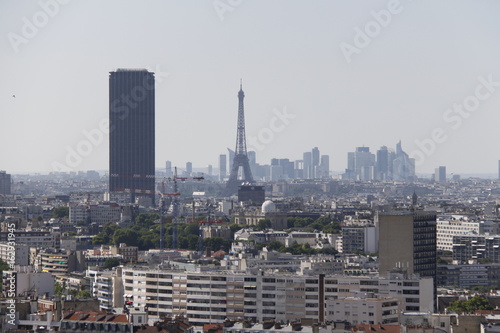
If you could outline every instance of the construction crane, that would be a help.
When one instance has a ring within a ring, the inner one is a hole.
[[[172,249],[176,249],[178,246],[177,241],[178,243],[178,219],[177,221],[178,213],[178,198],[180,195],[178,188],[178,181],[186,181],[189,177],[181,177],[177,175],[177,167],[174,168],[174,176],[167,179],[173,182],[173,193],[164,193],[164,187],[162,187],[162,214],[166,211],[163,205],[165,201],[165,196],[172,196],[172,215],[173,219],[172,224]],[[161,238],[160,245],[161,249],[163,249],[162,245],[164,236],[163,237],[163,214],[162,216],[161,220]],[[193,180],[197,180],[199,181],[204,180],[204,176],[198,177],[192,177]]]
[[[188,177],[181,177],[177,175],[177,167],[175,167],[175,171],[174,176],[166,179],[173,182],[173,192],[169,193],[165,193],[165,181],[162,182],[161,192],[157,192],[149,190],[131,189],[123,189],[121,188],[114,191],[121,192],[129,193],[152,194],[160,194],[160,201],[159,205],[160,211],[160,252],[163,252],[165,246],[164,241],[164,222],[166,211],[166,197],[172,197],[172,214],[173,220],[172,249],[176,249],[178,247],[177,240],[177,228],[178,220],[177,222],[178,210],[178,198],[181,194],[178,189],[178,181],[185,181],[189,179]],[[203,176],[198,177],[192,177],[193,180],[204,180]],[[129,176],[135,176],[134,174]]]

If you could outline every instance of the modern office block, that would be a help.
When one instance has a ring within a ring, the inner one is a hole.
[[[110,192],[130,192],[133,201],[138,196],[149,196],[154,203],[155,169],[155,81],[154,74],[144,69],[119,69],[115,72],[110,72],[109,81],[109,124],[110,132],[109,171],[110,175],[109,186]]]

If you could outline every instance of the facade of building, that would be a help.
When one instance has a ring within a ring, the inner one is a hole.
[[[446,167],[444,166],[439,166],[439,167],[435,169],[435,173],[434,178],[435,182],[442,183],[442,184],[446,183]]]
[[[459,264],[463,264],[467,263],[471,260],[476,261],[486,261],[496,263],[500,263],[500,235],[488,236],[490,235],[473,235],[453,236],[453,245],[452,249],[453,253],[453,261]]]
[[[138,247],[136,246],[128,246],[124,243],[120,243],[119,246],[110,246],[110,253],[114,255],[121,255],[123,259],[124,262],[132,263],[136,263],[138,260]]]
[[[11,175],[6,173],[6,171],[0,171],[0,195],[9,195],[11,194],[11,190],[12,184]]]
[[[103,203],[86,205],[87,204],[70,205],[69,210],[69,219],[70,223],[75,224],[80,222],[84,222],[88,224],[95,223],[99,225],[103,225],[110,222],[120,222],[122,209],[119,204],[107,202],[101,202]]]
[[[201,226],[202,236],[204,238],[212,238],[216,237],[226,239],[230,239],[231,237],[231,231],[229,227],[227,226],[207,225],[209,226]]]
[[[12,262],[12,253],[14,253],[14,265],[26,266],[29,265],[29,246],[24,243],[16,243],[15,245],[11,245],[7,242],[0,242],[0,258],[5,262]]]
[[[155,182],[155,74],[144,69],[119,69],[115,72],[110,72],[109,81],[109,129],[109,148],[109,188],[111,192],[118,191],[131,191],[132,201],[137,196],[148,196],[154,203]]]
[[[219,181],[224,181],[227,175],[227,156],[224,154],[220,154],[219,157]]]
[[[429,212],[418,211],[416,212],[403,212],[387,213],[379,216],[379,258],[380,262],[379,271],[381,275],[386,274],[396,268],[405,270],[410,274],[418,274],[422,276],[436,277],[436,217],[435,213]]]
[[[487,263],[485,264],[468,264],[446,265],[438,265],[437,282],[437,286],[455,286],[459,288],[463,288],[470,289],[474,287],[481,286],[485,287],[492,286],[496,286],[498,281],[500,280],[500,264],[496,263]]]
[[[287,227],[287,214],[277,211],[276,205],[271,201],[269,200],[264,202],[260,208],[256,207],[241,208],[234,211],[233,216],[235,220],[235,223],[240,224],[256,226],[258,222],[264,219],[269,219],[271,222],[271,228],[278,230],[281,230]]]
[[[45,249],[37,253],[35,264],[35,268],[37,271],[50,273],[54,275],[63,275],[72,272],[76,270],[81,270],[83,264],[81,259],[78,259],[76,253],[71,251],[65,251],[49,249]]]
[[[16,243],[21,244],[26,244],[30,247],[48,248],[50,249],[59,248],[60,244],[60,234],[47,231],[19,231],[14,233]],[[9,238],[8,236],[9,232],[0,232],[0,242],[8,242]]]
[[[12,291],[18,296],[27,298],[30,296],[40,296],[45,295],[50,296],[54,296],[54,288],[55,280],[51,273],[43,272],[34,272],[31,266],[25,266],[13,270],[3,271],[2,282],[3,286],[3,292],[2,290],[3,297],[7,297],[9,292]],[[10,288],[11,284],[11,279],[16,282],[12,285],[16,288],[13,290]]]
[[[149,316],[168,316],[184,314],[194,326],[209,323],[223,323],[226,318],[232,319],[243,318],[256,322],[263,322],[268,320],[287,321],[306,319],[322,322],[330,320],[329,311],[336,311],[336,300],[354,296],[358,293],[373,293],[374,297],[398,299],[398,311],[432,311],[434,305],[433,292],[433,282],[431,278],[409,279],[401,275],[384,278],[333,276],[302,276],[287,274],[261,274],[241,273],[233,271],[194,272],[174,270],[154,270],[136,267],[123,267],[123,282],[125,299],[130,301],[137,308],[147,308]],[[390,311],[394,310],[391,304]]]
[[[484,222],[482,223],[478,221],[470,220],[468,216],[460,215],[453,215],[451,216],[438,216],[436,223],[436,229],[437,241],[436,245],[438,250],[449,251],[453,251],[453,237],[470,234],[482,234],[484,231]]]
[[[262,205],[264,203],[265,199],[265,193],[264,186],[246,185],[242,185],[238,187],[238,202],[250,202],[258,205]]]
[[[91,294],[98,299],[100,310],[110,311],[114,308],[118,308],[123,307],[124,303],[123,290],[122,275],[121,268],[117,268],[116,270],[103,270],[97,267],[93,267],[86,270],[86,277],[91,280]]]
[[[368,324],[370,325],[379,323],[384,324],[394,324],[399,322],[399,310],[400,312],[399,300],[395,298],[381,298],[359,297],[346,297],[348,298],[326,301],[327,314],[328,320],[339,321],[347,321],[353,325],[362,324]]]
[[[377,248],[376,229],[374,226],[367,226],[365,227],[343,227],[341,232],[342,236],[342,246],[340,252],[349,254],[360,253],[358,252],[368,253],[372,253],[377,252]]]

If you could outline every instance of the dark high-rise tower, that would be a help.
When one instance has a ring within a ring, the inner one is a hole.
[[[155,82],[154,74],[144,69],[119,69],[115,72],[110,72],[109,83],[109,126],[110,130],[109,137],[110,141],[109,162],[109,186],[110,192],[123,191],[131,193],[132,201],[138,196],[149,196],[154,203],[155,171]]]
[[[240,90],[238,94],[239,104],[238,111],[237,134],[235,154],[231,170],[229,179],[227,183],[226,190],[227,195],[236,193],[239,184],[238,177],[239,168],[243,167],[243,182],[253,182],[253,179],[248,159],[246,143],[245,125],[244,114],[244,93],[240,82]]]

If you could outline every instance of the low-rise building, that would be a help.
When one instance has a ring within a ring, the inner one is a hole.
[[[73,224],[84,222],[89,225],[92,223],[95,223],[99,225],[103,225],[110,222],[120,222],[121,218],[121,212],[122,210],[120,205],[116,203],[106,202],[101,202],[97,204],[84,204],[70,205],[69,210],[69,221]]]
[[[373,297],[348,297],[341,299],[327,300],[325,305],[326,309],[326,319],[329,321],[337,321],[346,320],[354,325],[361,324],[374,324],[378,323],[387,324],[399,323],[399,300],[396,298],[375,298],[373,293],[367,293]]]
[[[27,298],[30,296],[40,296],[45,295],[50,296],[54,296],[54,287],[55,281],[52,274],[45,272],[34,272],[31,266],[18,267],[14,270],[9,270],[3,271],[2,281],[3,289],[2,293],[3,297],[7,297],[10,292],[15,292],[15,296]],[[10,282],[14,280],[14,284]],[[11,288],[12,285],[14,289]]]

